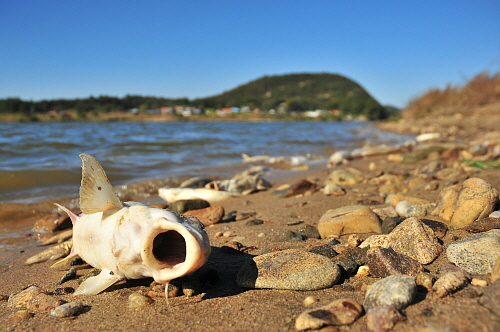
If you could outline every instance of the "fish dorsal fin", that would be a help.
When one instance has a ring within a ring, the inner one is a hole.
[[[86,154],[81,154],[80,157],[82,160],[82,178],[80,190],[80,209],[85,214],[93,214],[99,212],[104,212],[117,209],[121,209],[123,206],[119,199],[114,192],[112,187],[103,169],[93,156]]]

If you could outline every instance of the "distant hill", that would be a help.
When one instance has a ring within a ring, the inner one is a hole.
[[[141,113],[148,111],[158,111],[165,107],[175,108],[177,106],[196,107],[202,110],[234,107],[254,109],[260,109],[266,111],[273,109],[279,113],[296,112],[302,112],[310,110],[337,110],[336,114],[339,118],[343,118],[347,115],[357,116],[362,115],[371,120],[383,119],[391,115],[392,110],[382,106],[357,83],[341,75],[326,73],[303,73],[269,76],[265,76],[215,96],[190,100],[186,98],[171,99],[151,96],[128,95],[122,98],[103,95],[96,97],[92,96],[81,99],[61,99],[34,101],[25,101],[15,97],[0,100],[0,114],[5,113],[21,114],[29,118],[33,118],[40,114],[58,114],[69,111],[75,112],[79,118],[84,119],[90,114],[95,115],[113,112],[127,112],[135,108]]]
[[[364,115],[370,119],[381,119],[387,116],[385,109],[357,83],[352,80],[338,74],[322,73],[301,73],[283,75],[265,76],[215,96],[197,99],[190,102],[196,106],[206,108],[239,107],[245,106],[268,110],[272,109],[298,112],[317,109],[340,110],[342,114]]]

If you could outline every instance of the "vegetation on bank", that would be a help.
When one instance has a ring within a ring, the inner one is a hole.
[[[185,109],[194,110],[190,115],[210,117],[224,113],[219,110],[230,109],[225,115],[231,118],[292,118],[347,119],[366,119],[373,120],[387,118],[394,110],[383,107],[357,83],[341,75],[325,73],[313,74],[268,75],[215,96],[190,100],[186,98],[172,99],[148,96],[138,96],[128,95],[122,98],[107,96],[92,97],[81,99],[62,99],[35,101],[25,101],[18,98],[0,99],[0,116],[3,120],[34,121],[67,120],[124,120],[157,117],[161,114],[164,119],[175,120],[186,116]],[[132,109],[134,114],[128,114]]]
[[[466,110],[472,108],[491,104],[500,103],[500,73],[491,74],[488,72],[481,72],[464,85],[455,85],[448,84],[444,89],[434,88],[428,90],[421,95],[410,102],[407,108],[400,112],[401,117],[406,118],[421,118],[438,114],[446,115],[453,114],[458,110]]]

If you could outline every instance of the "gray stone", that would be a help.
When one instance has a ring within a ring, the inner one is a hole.
[[[207,201],[200,199],[193,199],[189,200],[180,200],[170,203],[168,207],[168,210],[175,212],[179,214],[183,214],[188,211],[193,210],[203,209],[209,207],[210,207],[210,203]]]
[[[367,252],[369,248],[364,248],[354,247],[356,248],[347,247],[346,250],[341,253],[333,258],[333,261],[339,265],[348,275],[353,275],[356,273],[359,266],[366,264],[366,258]]]
[[[325,185],[328,185],[330,183],[334,183],[342,186],[347,185],[355,185],[359,183],[364,180],[364,176],[363,176],[362,172],[354,168],[347,168],[345,169],[339,169],[332,171],[325,182]]]
[[[453,262],[457,266],[474,275],[485,275],[491,273],[494,263],[500,256],[500,229],[495,229],[482,233],[474,234],[454,243],[450,244],[446,252],[449,261]]]
[[[129,303],[128,305],[129,309],[139,309],[151,304],[155,302],[154,301],[153,299],[137,292],[133,292],[129,297]]]
[[[365,310],[368,310],[382,305],[393,306],[397,309],[400,310],[408,306],[413,300],[416,293],[417,285],[414,277],[403,275],[392,275],[376,282],[370,287],[365,296],[364,304]]]
[[[341,272],[339,266],[324,256],[309,252],[295,249],[292,249],[269,253],[254,257],[242,266],[237,275],[236,280],[239,286],[247,288],[261,288],[280,289],[303,290],[316,290],[330,287],[336,283],[340,278]]]
[[[61,318],[75,316],[83,312],[84,306],[81,302],[75,301],[67,303],[66,303],[55,308],[51,310],[50,314],[54,317],[59,318]]]
[[[432,288],[435,293],[437,297],[444,297],[451,294],[468,285],[469,284],[469,280],[465,274],[459,271],[455,272],[449,272],[440,277],[435,283]]]

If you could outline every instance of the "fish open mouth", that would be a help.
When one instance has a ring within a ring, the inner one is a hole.
[[[178,264],[183,263],[186,259],[186,242],[184,238],[181,234],[174,230],[170,230],[165,232],[160,233],[154,238],[153,243],[153,249],[152,251],[154,256],[157,260],[171,268]]]

